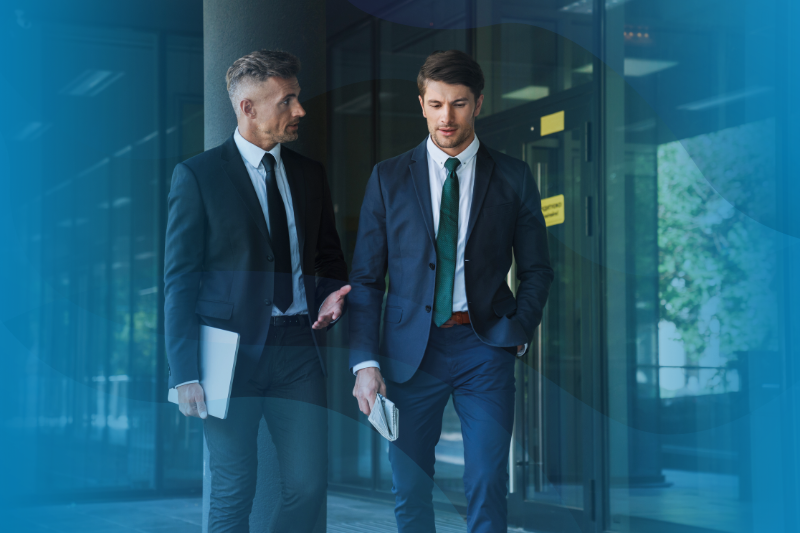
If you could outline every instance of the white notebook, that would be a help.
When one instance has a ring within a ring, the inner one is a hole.
[[[205,401],[209,415],[222,419],[226,418],[230,401],[231,391],[238,351],[240,335],[237,333],[203,325],[200,328],[199,350],[200,368],[200,383],[203,388],[205,396]],[[173,403],[178,404],[178,394],[177,389],[171,388],[168,395],[168,400]]]

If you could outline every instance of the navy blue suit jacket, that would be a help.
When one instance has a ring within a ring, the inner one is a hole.
[[[262,209],[242,158],[232,136],[224,143],[177,165],[174,171],[169,196],[165,254],[165,322],[166,348],[170,369],[169,387],[198,378],[198,334],[200,325],[204,324],[241,334],[237,365],[247,374],[258,362],[267,338],[272,310],[274,268],[275,264],[267,226]],[[282,146],[281,155],[292,196],[309,319],[312,323],[316,320],[319,307],[328,295],[346,284],[347,270],[336,229],[330,191],[322,165]],[[325,344],[325,330],[313,330],[318,352],[325,372],[322,348]],[[289,279],[285,274],[278,281]]]
[[[379,359],[385,378],[402,383],[415,373],[425,352],[431,325],[434,300],[436,254],[426,144],[424,140],[415,149],[376,165],[367,186],[360,216],[358,235],[350,278],[352,290],[349,295],[351,367],[371,359]],[[478,337],[490,346],[513,347],[531,342],[535,329],[539,325],[553,277],[539,192],[527,165],[521,161],[488,148],[482,143],[477,155],[473,196],[466,237],[465,260],[465,282],[470,320]],[[516,298],[505,281],[512,263],[512,252],[516,261],[519,284]],[[381,314],[388,272],[389,287],[383,318],[383,343],[381,347]]]

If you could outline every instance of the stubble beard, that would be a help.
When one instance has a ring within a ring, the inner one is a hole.
[[[281,134],[277,134],[267,131],[266,134],[273,142],[281,144],[291,142],[297,140],[299,136],[299,131],[289,132],[288,129],[288,124]]]
[[[463,129],[459,128],[458,133],[452,137],[443,137],[438,134],[438,128],[430,132],[436,145],[442,148],[452,148],[460,145],[467,140],[474,130],[474,128]]]

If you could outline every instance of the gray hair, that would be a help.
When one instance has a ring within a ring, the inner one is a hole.
[[[300,60],[292,54],[278,50],[270,50],[262,49],[246,55],[236,60],[226,73],[226,81],[228,93],[237,116],[240,112],[239,105],[242,99],[242,90],[250,82],[264,82],[269,78],[275,76],[286,79],[296,76],[300,69]]]

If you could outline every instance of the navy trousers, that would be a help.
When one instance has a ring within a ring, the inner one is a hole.
[[[514,413],[515,385],[514,374],[515,356],[508,349],[488,346],[478,339],[470,325],[458,325],[446,329],[432,325],[428,344],[421,365],[412,378],[404,383],[387,383],[387,395],[398,407],[400,414],[399,438],[390,446],[389,455],[393,473],[393,490],[396,500],[395,512],[399,533],[435,533],[432,495],[436,444],[441,434],[443,413],[450,395],[461,422],[465,457],[464,485],[467,502],[467,524],[469,533],[498,533],[507,531],[507,467]]]
[[[228,416],[225,420],[209,417],[203,422],[210,456],[211,486],[208,533],[245,533],[249,531],[249,518],[256,489],[258,428],[262,417],[266,420],[272,440],[276,447],[281,485],[281,502],[273,515],[269,531],[276,533],[308,533],[312,531],[323,505],[327,486],[327,409],[325,380],[309,326],[271,327],[257,370],[251,373],[236,372]]]

